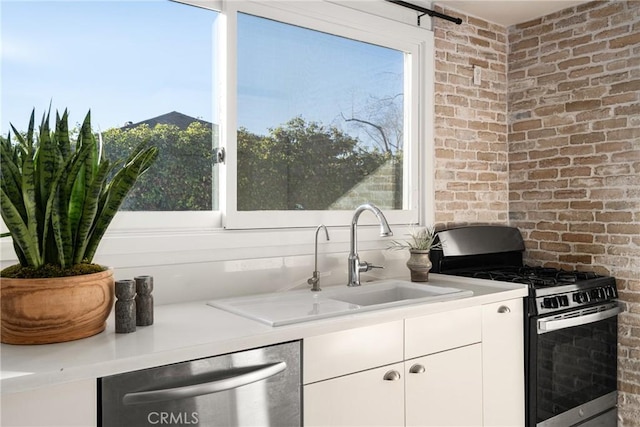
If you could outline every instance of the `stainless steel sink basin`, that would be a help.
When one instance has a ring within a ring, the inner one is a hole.
[[[366,283],[358,287],[337,286],[325,288],[322,292],[312,292],[305,290],[273,293],[208,301],[208,305],[274,326],[278,326],[318,319],[419,303],[431,303],[472,296],[472,292],[449,287],[443,287],[397,280],[382,280],[377,282]]]

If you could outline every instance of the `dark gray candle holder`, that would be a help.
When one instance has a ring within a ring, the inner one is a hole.
[[[148,326],[153,324],[154,320],[153,312],[154,308],[153,295],[151,295],[153,288],[153,276],[143,275],[145,276],[140,276],[134,277],[136,290],[137,294],[135,298],[136,306],[136,322],[137,326]]]
[[[136,293],[136,285],[134,280],[119,280],[115,282],[115,295],[117,299],[115,306],[115,319],[116,333],[130,333],[136,331],[136,303],[135,299]]]

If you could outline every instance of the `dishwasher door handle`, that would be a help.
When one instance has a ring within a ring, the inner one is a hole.
[[[285,370],[287,366],[285,362],[279,362],[271,363],[245,368],[238,368],[229,370],[230,375],[221,379],[193,384],[154,390],[141,391],[128,393],[124,395],[122,401],[124,405],[132,405],[167,401],[193,397],[220,392],[236,388],[271,377]]]

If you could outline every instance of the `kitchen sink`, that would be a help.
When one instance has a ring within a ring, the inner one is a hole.
[[[208,305],[246,317],[273,326],[278,326],[337,316],[420,303],[432,303],[472,296],[472,291],[397,280],[382,280],[375,282],[366,283],[358,287],[336,286],[324,288],[322,292],[312,292],[308,290],[290,291],[214,300],[207,302]]]
[[[368,306],[382,304],[412,302],[407,300],[420,299],[430,297],[437,297],[451,294],[439,292],[442,288],[427,287],[423,284],[420,288],[416,287],[410,287],[403,284],[391,284],[393,285],[379,289],[370,289],[366,285],[359,288],[349,288],[344,292],[337,292],[333,299],[361,306]],[[353,293],[349,291],[356,289]]]

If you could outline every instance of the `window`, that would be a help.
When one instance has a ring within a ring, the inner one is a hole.
[[[360,204],[369,201],[385,209],[402,209],[402,170],[404,53],[399,51],[241,13],[238,18],[238,90],[237,207],[238,211],[355,209]]]
[[[224,110],[236,112],[221,123],[224,135],[222,142],[232,154],[226,167],[224,223],[227,228],[252,228],[325,225],[348,225],[355,207],[365,202],[373,202],[385,210],[391,223],[415,223],[419,222],[420,184],[418,167],[419,102],[422,86],[420,76],[421,43],[395,34],[378,26],[371,30],[367,21],[360,29],[337,19],[319,19],[315,11],[321,9],[326,13],[338,6],[317,2],[305,3],[305,11],[292,10],[290,5],[280,8],[280,2],[270,7],[250,2],[229,2],[225,11],[226,21],[221,33],[230,49],[225,65],[226,74],[235,76],[228,81]]]
[[[6,136],[10,119],[18,130],[26,129],[30,112],[35,107],[38,121],[51,102],[52,110],[70,108],[70,126],[81,122],[91,108],[93,129],[101,132],[107,157],[121,157],[140,142],[147,140],[161,148],[158,161],[142,178],[121,209],[127,211],[210,211],[218,209],[217,184],[213,186],[212,146],[217,145],[217,118],[212,114],[215,95],[212,75],[215,44],[213,27],[219,12],[168,1],[134,2],[90,1],[2,1],[2,135]]]
[[[9,120],[19,129],[26,128],[28,116],[34,106],[39,115],[51,104],[54,109],[69,107],[73,124],[80,123],[90,107],[95,130],[100,130],[108,154],[119,154],[145,138],[162,147],[159,162],[145,175],[114,221],[114,229],[259,228],[347,225],[356,206],[368,200],[383,208],[392,224],[418,223],[424,211],[424,168],[427,159],[420,142],[429,140],[429,129],[419,125],[430,121],[428,69],[430,32],[325,1],[288,2],[244,1],[49,1],[2,1],[2,137],[7,135]],[[226,149],[226,163],[214,166],[212,149],[220,145]]]

